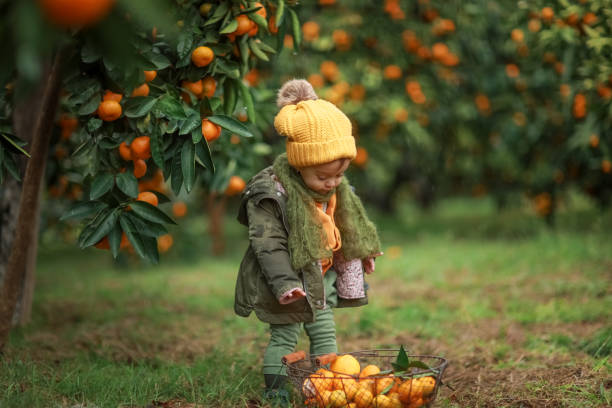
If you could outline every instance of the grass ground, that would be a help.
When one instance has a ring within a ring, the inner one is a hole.
[[[365,308],[336,310],[339,349],[344,351],[405,346],[411,353],[442,355],[450,361],[444,379],[455,389],[443,388],[435,405],[441,407],[601,407],[612,404],[612,214],[599,212],[579,201],[560,214],[556,230],[549,230],[527,210],[516,209],[497,214],[487,200],[456,200],[444,203],[430,214],[423,214],[406,205],[396,216],[376,216],[386,252],[369,278],[371,303]],[[212,258],[203,216],[186,222],[174,248],[159,266],[144,265],[126,257],[114,265],[106,253],[93,249],[81,251],[60,245],[54,237],[44,237],[40,254],[32,325],[12,332],[10,343],[0,367],[0,407],[176,407],[180,406],[241,407],[261,395],[260,357],[267,341],[267,328],[253,317],[244,320],[233,315],[233,288],[238,264],[246,245],[244,229],[228,217],[228,254]],[[308,351],[307,339],[303,336],[298,347]]]

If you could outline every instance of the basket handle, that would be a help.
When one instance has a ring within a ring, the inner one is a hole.
[[[300,350],[286,355],[282,357],[281,362],[286,365],[295,363],[302,360],[306,358],[306,354],[305,352]]]
[[[322,366],[328,364],[332,362],[337,358],[337,354],[333,352],[327,354],[316,357],[315,362],[316,366]]]

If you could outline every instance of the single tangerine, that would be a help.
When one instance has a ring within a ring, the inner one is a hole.
[[[229,181],[228,185],[225,191],[225,194],[229,196],[233,196],[238,194],[242,192],[246,186],[246,183],[241,177],[237,176],[232,176]]]
[[[99,118],[105,121],[114,121],[120,117],[122,113],[122,109],[120,104],[114,100],[107,100],[101,102],[97,110]]]
[[[143,96],[144,97],[148,96],[150,91],[149,87],[147,83],[144,83],[134,89],[131,95],[133,97]]]
[[[144,71],[143,71],[145,75],[145,80],[146,82],[150,82],[154,80],[155,79],[157,75],[157,71],[153,70],[146,70]]]
[[[214,57],[214,53],[212,49],[206,46],[198,46],[192,53],[191,58],[193,63],[198,67],[204,67],[208,65],[213,61]]]
[[[243,15],[239,15],[234,19],[237,21],[238,25],[236,29],[232,34],[236,35],[234,36],[239,36],[244,34],[250,31],[255,23],[251,20],[246,15],[242,14]]]
[[[158,206],[158,196],[153,193],[148,191],[144,191],[144,192],[139,193],[137,197],[137,201],[143,201],[148,203],[154,206]]]
[[[276,20],[275,16],[271,16],[268,22],[268,28],[271,34],[277,34],[278,32],[278,27],[276,24]]]
[[[184,217],[187,213],[187,206],[184,202],[180,201],[176,201],[178,202],[173,203],[172,210],[173,215],[178,218]]]
[[[330,370],[333,372],[348,375],[358,375],[361,370],[360,365],[357,359],[353,356],[349,354],[345,354],[337,357],[330,365]]]
[[[160,236],[158,239],[158,248],[159,252],[164,253],[166,252],[172,247],[173,243],[173,238],[171,234],[167,234]]]
[[[389,65],[384,68],[383,72],[383,76],[387,79],[394,80],[400,79],[402,76],[402,71],[400,67],[396,65]]]
[[[132,160],[132,153],[130,147],[125,143],[127,142],[122,142],[119,146],[118,150],[120,156],[123,160],[128,161]]]
[[[99,21],[107,15],[114,4],[115,0],[39,0],[39,4],[43,10],[46,17],[55,24],[64,27],[75,27],[92,25]]]
[[[328,80],[332,82],[333,82],[338,79],[339,74],[339,70],[337,65],[336,63],[332,61],[326,60],[321,63],[320,67],[320,71],[323,76]]]
[[[203,135],[207,142],[211,142],[219,138],[221,131],[221,127],[215,124],[207,119],[203,119],[201,129]]]
[[[355,159],[354,158],[353,163],[355,166],[363,168],[367,164],[368,160],[368,151],[363,147],[359,146],[358,148],[357,146],[357,151]]]
[[[143,177],[146,173],[147,169],[147,166],[145,161],[141,159],[138,159],[134,161],[134,168],[133,172],[134,176],[138,179]]]
[[[261,7],[260,9],[255,12],[257,14],[261,16],[265,19],[267,17],[267,13],[265,8],[263,4],[260,2],[255,2],[253,6],[256,7]]]
[[[193,93],[196,98],[200,99],[203,91],[202,80],[199,80],[194,82],[186,81],[182,81],[181,86],[182,88],[186,89],[192,93]],[[184,92],[180,95],[184,101],[189,104],[191,103],[191,97],[188,93]]]
[[[141,159],[145,160],[151,157],[150,144],[150,138],[147,136],[141,136],[134,139],[131,144],[130,147],[133,159]]]
[[[203,79],[202,82],[203,91],[200,93],[204,96],[211,98],[213,97],[216,91],[217,84],[216,80],[212,77],[208,76]]]
[[[379,373],[380,372],[380,368],[378,366],[370,364],[363,368],[359,375],[360,378],[363,378],[371,376]]]
[[[106,90],[103,96],[103,101],[111,100],[113,101],[120,102],[122,99],[123,94],[116,93],[109,90]]]

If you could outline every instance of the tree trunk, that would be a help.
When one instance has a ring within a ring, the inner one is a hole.
[[[27,142],[28,146],[32,146],[34,135],[36,120],[32,120],[32,112],[43,112],[42,102],[46,88],[46,84],[42,84],[27,98],[25,98],[16,104],[13,115],[13,125],[17,136]],[[38,239],[34,239],[28,250],[25,276],[22,281],[21,287],[13,318],[13,324],[23,326],[30,322],[35,282],[35,277],[36,257],[38,245]],[[22,187],[18,184],[18,190],[17,195],[10,200],[15,200],[10,204],[15,206],[15,216],[11,223],[10,241],[7,246],[10,251],[13,241]],[[28,161],[26,157],[20,157],[20,175],[24,175]],[[33,227],[33,236],[38,237],[40,224],[39,217],[35,217],[33,221],[35,224]],[[6,265],[9,254],[3,259],[2,264],[3,270]],[[39,195],[42,190],[42,183],[40,184]],[[35,213],[39,213],[38,208]]]
[[[3,284],[0,288],[0,351],[3,351],[8,339],[17,302],[27,275],[28,265],[35,265],[35,251],[33,255],[31,250],[36,248],[34,242],[38,240],[37,232],[40,198],[40,190],[43,178],[54,116],[57,108],[61,79],[60,72],[63,52],[58,52],[55,57],[46,79],[39,114],[36,118],[32,133],[32,141],[30,151],[31,156],[27,163],[22,192],[19,202],[19,211],[11,251],[6,265]]]
[[[19,204],[21,193],[21,187],[20,183],[11,177],[7,177],[4,182],[0,196],[0,286],[6,275],[6,269],[10,255],[11,248],[13,243],[19,210]],[[13,321],[17,320],[19,316],[16,312],[12,318]]]
[[[212,239],[212,253],[216,256],[223,254],[226,246],[224,234],[224,218],[226,211],[227,196],[223,195],[219,196],[215,193],[209,193],[207,200],[207,210],[209,221],[209,234]]]

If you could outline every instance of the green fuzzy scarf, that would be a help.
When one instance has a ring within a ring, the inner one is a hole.
[[[285,152],[277,157],[273,166],[273,171],[288,194],[287,207],[287,214],[289,225],[288,247],[293,268],[300,269],[315,261],[332,257],[332,251],[326,248],[327,238],[321,225],[318,220],[315,202],[327,202],[335,191],[337,202],[334,217],[335,223],[341,234],[342,244],[341,250],[345,260],[362,259],[380,252],[381,247],[375,225],[368,218],[360,199],[356,196],[345,177],[335,190],[326,195],[322,195],[308,188],[297,170],[290,166]]]

